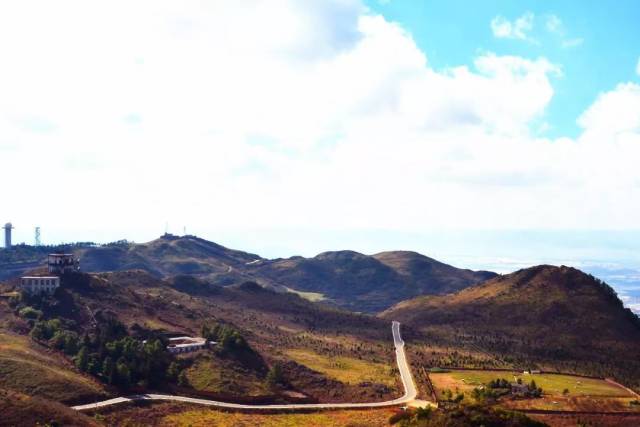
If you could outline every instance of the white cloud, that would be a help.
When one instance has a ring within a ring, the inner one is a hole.
[[[546,27],[549,32],[554,33],[561,35],[565,34],[564,26],[561,19],[557,16],[553,14],[547,15],[546,23]]]
[[[496,16],[491,22],[491,28],[494,36],[498,38],[504,38],[526,40],[532,42],[536,41],[530,37],[529,34],[533,29],[534,23],[534,14],[531,12],[527,12],[513,21],[510,21],[502,16]]]
[[[556,15],[552,14],[546,16],[546,28],[548,32],[553,34],[560,38],[560,44],[562,48],[572,48],[577,47],[583,44],[584,39],[580,37],[567,38],[567,30],[562,20]]]
[[[603,132],[609,134],[634,133],[640,132],[640,85],[632,83],[620,84],[613,90],[599,95],[597,99],[579,119],[578,123],[589,132]]]
[[[570,39],[563,40],[560,45],[564,48],[568,48],[577,47],[583,44],[584,40],[583,38],[574,38]]]
[[[636,226],[640,197],[630,197],[640,189],[635,162],[639,154],[633,114],[624,110],[636,107],[637,87],[624,85],[602,96],[579,120],[585,131],[579,138],[550,140],[535,136],[554,93],[553,78],[561,69],[544,58],[530,59],[484,53],[472,65],[435,71],[407,32],[380,16],[370,14],[356,1],[317,2],[303,8],[297,2],[211,3],[149,0],[145,2],[21,2],[3,6],[0,15],[0,62],[4,65],[0,86],[0,182],[14,184],[3,189],[3,215],[17,225],[19,239],[29,240],[31,224],[69,232],[64,239],[131,238],[141,240],[157,235],[167,221],[215,237],[215,230],[278,229],[382,229],[417,231],[432,228],[595,228]],[[44,213],[41,206],[57,206]]]
[[[636,72],[640,77],[640,59],[639,57],[636,67]]]

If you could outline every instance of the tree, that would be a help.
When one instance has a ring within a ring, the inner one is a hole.
[[[416,420],[418,420],[429,419],[432,413],[432,409],[429,405],[429,407],[423,408],[417,408],[416,411],[415,416]]]
[[[189,386],[189,382],[188,378],[186,374],[186,370],[182,370],[178,376],[178,385],[182,387],[186,387]]]
[[[114,382],[115,365],[113,359],[109,356],[107,356],[104,360],[102,366],[102,374],[108,384],[113,384]]]
[[[76,365],[78,369],[84,372],[88,371],[88,366],[89,360],[88,351],[86,346],[82,346],[76,357],[75,362]]]
[[[118,384],[126,388],[130,386],[131,382],[131,372],[124,359],[118,361],[116,369],[117,373],[117,378]]]
[[[269,370],[265,380],[268,387],[272,388],[279,384],[281,384],[283,381],[282,369],[280,363],[275,363]]]
[[[101,371],[101,366],[100,362],[95,356],[91,356],[89,359],[87,366],[87,372],[93,375],[98,375]]]
[[[177,380],[179,375],[181,371],[181,367],[180,364],[175,361],[172,361],[167,370],[167,376],[170,380],[175,381]]]

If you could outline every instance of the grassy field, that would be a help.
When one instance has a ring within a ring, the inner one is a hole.
[[[187,426],[248,427],[252,426],[269,427],[294,427],[303,426],[312,427],[319,426],[327,427],[362,426],[387,426],[389,417],[393,414],[393,410],[386,410],[362,411],[332,411],[303,414],[278,414],[268,415],[262,414],[228,413],[212,410],[193,410],[177,414],[170,415],[161,420],[160,426]]]
[[[291,293],[294,293],[303,298],[309,301],[314,302],[318,302],[326,300],[326,298],[323,293],[308,292],[300,291],[290,288],[286,287],[287,291]]]
[[[456,387],[461,391],[469,391],[478,386],[486,384],[492,380],[502,378],[513,382],[520,377],[525,384],[535,379],[536,384],[543,389],[545,395],[556,396],[562,396],[565,389],[569,390],[568,397],[575,397],[587,396],[594,397],[630,397],[629,393],[625,390],[602,380],[578,377],[569,375],[543,374],[523,374],[519,372],[479,371],[453,371],[446,373],[432,373],[430,376],[436,388],[441,390],[450,389],[454,392]]]
[[[374,410],[346,410],[300,413],[272,413],[268,414],[229,412],[221,411],[217,409],[172,402],[142,404],[123,407],[116,409],[105,408],[99,415],[105,425],[114,425],[126,427],[148,426],[149,425],[167,427],[187,426],[246,427],[296,427],[300,426],[311,427],[327,426],[332,427],[367,427],[388,426],[388,418],[395,413],[394,409],[385,408]]]
[[[633,399],[627,391],[604,380],[585,378],[568,375],[544,374],[523,374],[515,371],[509,372],[472,370],[470,371],[454,371],[442,373],[433,373],[429,375],[439,395],[442,396],[443,391],[450,390],[454,393],[459,392],[466,394],[465,400],[471,400],[470,393],[474,388],[485,385],[492,380],[503,378],[511,382],[520,377],[525,384],[535,379],[536,384],[543,389],[543,398],[513,400],[503,399],[502,405],[511,409],[531,409],[577,411],[632,411],[637,410],[628,403]],[[570,392],[566,394],[562,393],[566,388]]]
[[[390,387],[394,387],[396,383],[396,379],[394,371],[391,366],[382,363],[378,363],[349,357],[331,357],[319,354],[312,351],[300,349],[292,349],[284,352],[287,356],[298,363],[318,372],[322,373],[333,379],[347,384],[356,385],[365,382],[377,383],[386,385]]]
[[[264,381],[257,376],[255,372],[245,369],[238,365],[222,359],[218,358],[211,354],[203,354],[198,356],[194,363],[187,371],[187,378],[191,387],[197,390],[226,394],[240,394],[246,396],[256,396],[268,394],[264,386]]]
[[[539,399],[511,400],[502,402],[502,406],[507,408],[516,410],[521,409],[529,409],[575,411],[620,412],[637,412],[640,416],[640,407],[631,405],[632,398],[589,397],[573,397],[551,396],[544,396]]]

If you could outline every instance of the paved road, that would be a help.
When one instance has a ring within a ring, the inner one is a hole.
[[[408,403],[416,399],[417,391],[404,350],[404,343],[400,334],[400,323],[395,321],[392,324],[392,331],[398,367],[405,392],[402,397],[390,401],[367,403],[329,403],[307,404],[284,404],[262,405],[249,405],[170,395],[152,394],[143,394],[116,398],[89,404],[75,406],[71,408],[80,411],[94,409],[126,402],[145,400],[174,401],[206,405],[215,407],[244,410],[302,410],[325,409],[371,408],[394,406]]]

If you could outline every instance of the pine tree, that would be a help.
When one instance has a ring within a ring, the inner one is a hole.
[[[75,360],[75,363],[78,369],[84,372],[86,372],[88,367],[88,362],[89,360],[87,347],[86,346],[82,346],[82,347],[78,353]]]
[[[281,364],[277,363],[272,366],[267,374],[265,381],[268,387],[271,388],[275,387],[278,384],[282,383],[283,380]]]
[[[104,360],[102,366],[102,374],[108,384],[112,384],[114,383],[115,365],[113,359],[109,356],[107,356]]]

